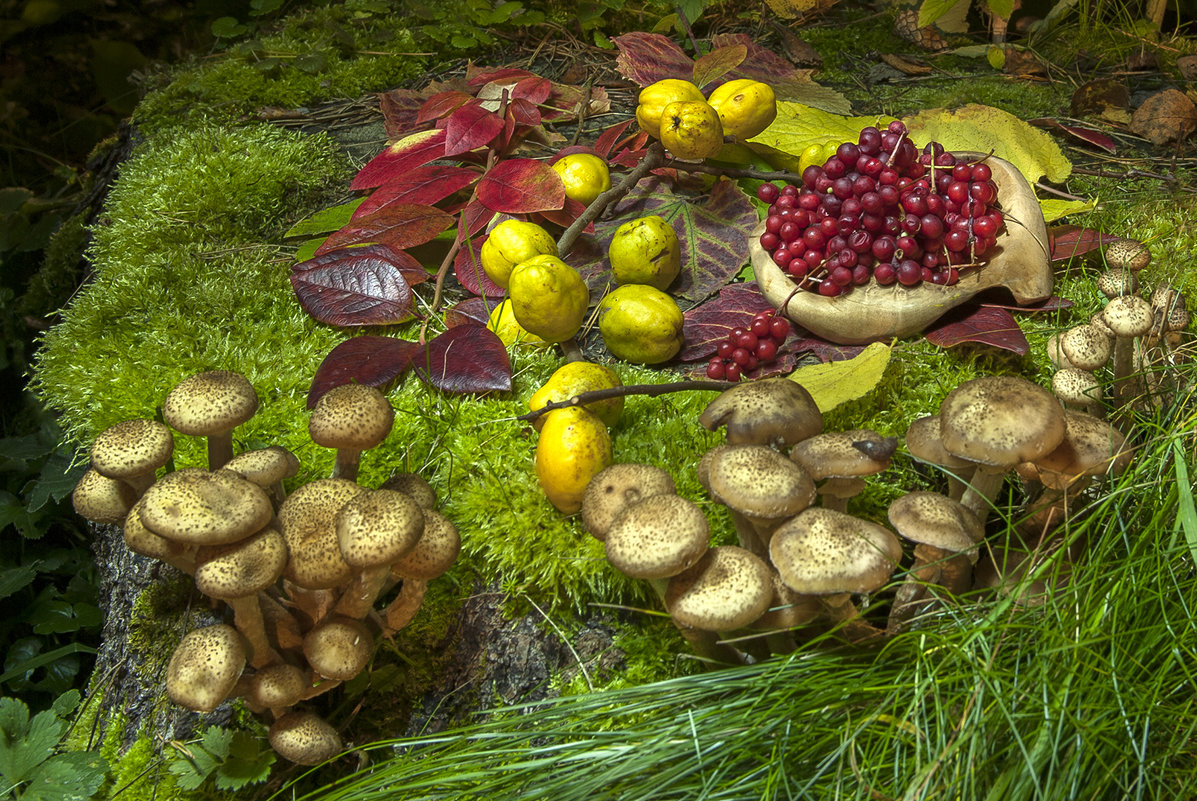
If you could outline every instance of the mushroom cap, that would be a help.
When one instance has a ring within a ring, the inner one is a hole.
[[[146,490],[140,512],[141,519],[147,528],[162,536],[182,543],[198,545],[214,545],[236,542],[263,528],[273,516],[273,506],[262,488],[231,472],[210,472],[197,467],[172,472]]]
[[[955,470],[973,466],[974,463],[950,453],[944,448],[939,415],[935,414],[916,419],[909,425],[906,434],[906,442],[907,448],[913,458],[921,462]]]
[[[93,468],[89,468],[78,481],[72,493],[72,500],[75,511],[81,516],[94,523],[104,525],[118,524],[125,520],[128,514],[138,499],[135,490],[123,481],[102,475]]]
[[[1116,335],[1114,333],[1106,322],[1101,309],[1091,316],[1088,324],[1107,336],[1110,339],[1114,339]]]
[[[449,570],[460,551],[461,541],[458,529],[449,519],[435,510],[423,509],[424,522],[423,531],[415,545],[392,564],[391,572],[395,577],[428,581],[437,578]]]
[[[901,543],[892,532],[882,526],[840,512],[819,507],[811,507],[780,526],[774,533],[769,547],[770,559],[785,584],[797,592],[810,595],[825,595],[843,593],[869,593],[882,587],[889,579],[902,555]]]
[[[357,676],[369,661],[373,648],[374,640],[368,628],[361,621],[343,616],[334,616],[323,621],[310,630],[304,637],[303,650],[308,663],[315,673],[326,678],[347,681]]]
[[[809,506],[816,496],[813,480],[806,470],[780,453],[764,445],[735,445],[720,452],[709,464],[708,477],[712,497],[739,513],[756,520],[777,520],[791,517]]]
[[[667,609],[677,625],[707,631],[729,631],[744,627],[756,620],[767,610],[773,594],[770,569],[762,559],[747,550],[734,546],[719,546],[710,549],[693,565],[669,579],[664,601]]]
[[[1115,240],[1106,247],[1104,253],[1107,265],[1132,271],[1138,271],[1149,265],[1151,261],[1151,252],[1145,244],[1136,240],[1126,238]]]
[[[1063,438],[1065,427],[1063,411],[1057,399],[1047,390],[1025,379],[1011,376],[985,376],[965,382],[949,392],[941,404],[939,415],[944,447],[953,454],[977,463],[1001,469],[1009,469],[1023,461],[1032,461],[1054,449]]]
[[[162,561],[171,561],[183,555],[186,546],[155,533],[147,528],[142,521],[140,515],[141,502],[139,499],[128,512],[122,530],[124,540],[130,551]]]
[[[657,466],[639,463],[618,463],[606,467],[592,478],[587,485],[583,497],[581,511],[583,525],[590,534],[600,541],[604,541],[611,525],[621,512],[630,505],[648,497],[665,494],[676,494],[676,486],[671,474]]]
[[[1138,292],[1139,283],[1135,272],[1125,268],[1112,268],[1099,275],[1097,281],[1098,290],[1108,298],[1134,294]]]
[[[788,629],[807,625],[820,617],[825,610],[816,597],[797,593],[785,584],[775,569],[770,568],[770,576],[772,592],[768,608],[750,627],[755,630]]]
[[[300,765],[316,765],[333,758],[342,750],[343,744],[335,729],[321,718],[312,713],[300,710],[291,712],[276,720],[270,727],[268,739],[273,750],[285,759]]]
[[[1052,391],[1063,403],[1086,406],[1091,406],[1101,402],[1102,396],[1101,384],[1093,373],[1076,367],[1072,367],[1056,371],[1052,378]]]
[[[343,505],[336,515],[335,522],[339,548],[346,562],[355,568],[388,566],[412,549],[421,537],[425,527],[425,517],[419,505],[411,496],[396,490],[379,489],[358,494]]]
[[[292,706],[302,699],[311,682],[311,677],[307,672],[293,665],[285,663],[276,663],[257,670],[251,678],[249,698],[253,702],[262,707],[278,709]]]
[[[1109,338],[1101,331],[1088,324],[1083,324],[1067,330],[1061,337],[1061,347],[1072,367],[1090,371],[1097,370],[1109,361],[1111,350]]]
[[[1117,297],[1111,300],[1102,311],[1102,317],[1109,328],[1118,337],[1138,337],[1148,332],[1152,322],[1152,313],[1150,304],[1141,297],[1132,295]]]
[[[168,695],[174,703],[196,712],[210,712],[230,695],[246,664],[246,647],[243,637],[234,627],[224,624],[216,624],[191,631],[185,635],[175,650],[168,666],[166,685]]]
[[[1055,369],[1063,369],[1073,366],[1063,351],[1063,332],[1058,332],[1051,335],[1046,342],[1046,349],[1049,360]],[[1113,335],[1102,329],[1097,329],[1108,338]]]
[[[315,443],[324,447],[363,450],[371,449],[382,443],[391,430],[394,418],[394,409],[381,391],[374,387],[361,384],[351,383],[334,387],[321,396],[312,412],[309,424],[309,434]]]
[[[91,467],[102,475],[116,479],[126,479],[148,474],[167,464],[173,454],[174,442],[170,428],[154,420],[139,418],[121,422],[107,428],[96,437],[91,449]]]
[[[782,377],[752,381],[724,391],[709,404],[700,415],[699,422],[710,431],[726,425],[728,443],[770,445],[787,448],[804,439],[820,432],[823,426],[822,413],[808,391],[795,381]]]
[[[626,575],[636,578],[668,578],[682,571],[699,559],[709,546],[709,523],[698,505],[678,495],[659,495],[628,506],[609,528],[605,542],[605,550],[608,561]]]
[[[236,455],[228,462],[223,465],[221,469],[232,471],[263,488],[268,488],[280,481],[297,475],[300,467],[299,459],[289,450],[282,446],[274,445],[263,448],[246,451]]]
[[[341,554],[336,529],[336,517],[341,507],[366,490],[351,480],[330,478],[315,480],[302,485],[287,497],[278,510],[278,525],[286,541],[290,555],[284,575],[296,585],[309,589],[330,589],[347,580],[352,574],[352,569]]]
[[[1107,422],[1091,415],[1068,410],[1065,414],[1066,422],[1066,435],[1057,448],[1035,461],[1039,474],[1039,479],[1044,485],[1057,489],[1064,489],[1083,476],[1109,475],[1118,476],[1127,468],[1133,455],[1124,435]]]
[[[829,478],[855,478],[877,474],[888,468],[896,440],[882,436],[872,430],[854,429],[845,431],[821,433],[797,443],[790,451],[790,458],[805,469],[812,479],[818,481]]]
[[[256,533],[236,543],[201,548],[198,554],[194,577],[197,589],[210,598],[225,600],[252,596],[274,584],[282,574],[288,560],[288,551],[284,537],[274,525],[268,525]]]
[[[252,418],[258,407],[259,399],[251,383],[242,375],[233,371],[217,370],[197,374],[184,379],[167,394],[163,406],[163,418],[167,425],[184,434],[195,436],[209,436],[230,431]]]
[[[920,491],[915,491],[895,499],[888,507],[888,519],[899,535],[915,543],[924,544],[955,553],[968,552],[972,561],[977,559],[977,547],[984,538],[984,525],[974,512],[963,504],[939,493]]]
[[[435,491],[428,481],[415,473],[406,472],[392,475],[378,488],[403,492],[412,497],[422,509],[434,509],[436,505],[436,495]]]

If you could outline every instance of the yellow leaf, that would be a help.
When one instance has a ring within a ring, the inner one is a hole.
[[[821,6],[820,0],[767,0],[768,5],[775,15],[782,19],[793,19],[803,16]]]
[[[883,129],[895,118],[886,116],[868,117],[845,117],[796,102],[777,101],[778,114],[773,123],[764,131],[749,141],[792,154],[799,154],[813,143],[823,145],[833,141],[837,143],[848,141],[856,142],[862,128],[873,125]]]
[[[1075,201],[1056,198],[1040,198],[1039,202],[1046,222],[1050,223],[1069,215],[1091,211],[1096,208],[1096,201],[1086,200]]]
[[[872,343],[853,359],[801,367],[788,377],[808,390],[821,412],[825,413],[846,402],[862,397],[875,388],[883,377],[892,353],[892,344]]]

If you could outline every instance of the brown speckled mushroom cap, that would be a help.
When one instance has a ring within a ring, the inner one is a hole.
[[[379,489],[395,490],[411,496],[422,509],[435,509],[437,500],[435,491],[428,481],[416,473],[405,472],[394,474],[379,486]]]
[[[277,445],[246,451],[234,457],[221,468],[232,471],[263,488],[268,488],[280,481],[297,475],[300,467],[299,459],[288,449]]]
[[[388,566],[412,549],[420,539],[425,527],[425,516],[416,501],[405,493],[394,490],[379,489],[358,494],[340,508],[335,521],[339,548],[346,562],[353,568]]]
[[[821,433],[797,443],[790,451],[790,458],[805,469],[815,481],[831,478],[854,478],[876,474],[888,469],[893,449],[890,445],[895,441],[870,430],[854,429],[843,431]]]
[[[305,635],[303,645],[304,655],[314,672],[326,678],[346,681],[358,675],[368,662],[372,652],[374,639],[368,628],[359,620],[342,616],[334,616],[321,622]]]
[[[231,544],[201,548],[196,557],[197,565],[194,576],[197,589],[208,597],[223,600],[248,597],[274,584],[282,574],[288,559],[288,552],[285,540],[278,528],[268,525],[246,539]]]
[[[162,561],[174,563],[183,555],[186,547],[182,544],[161,536],[145,527],[140,516],[141,503],[140,499],[128,512],[122,530],[124,540],[130,551]]]
[[[154,420],[138,418],[118,423],[104,430],[94,441],[90,452],[92,468],[106,477],[128,481],[135,480],[148,476],[151,480],[157,469],[167,464],[173,453],[174,445],[173,436],[169,427]]]
[[[954,470],[972,466],[972,462],[961,458],[944,449],[939,416],[935,414],[922,417],[915,420],[909,425],[906,434],[906,446],[912,457],[918,461]]]
[[[343,744],[335,729],[321,718],[310,712],[300,710],[288,713],[274,722],[269,729],[268,739],[273,750],[285,759],[300,765],[316,765],[333,758],[342,750]]]
[[[334,387],[321,396],[312,412],[309,424],[309,434],[315,443],[324,447],[366,450],[376,447],[387,437],[393,425],[394,409],[384,395],[375,387],[352,383]]]
[[[290,555],[284,575],[296,585],[309,589],[330,589],[347,580],[352,574],[352,569],[342,556],[338,543],[335,520],[340,508],[352,499],[366,490],[351,480],[330,478],[311,481],[297,488],[281,505],[278,512],[278,525],[286,541]]]
[[[216,708],[232,691],[245,666],[246,650],[242,636],[234,627],[224,624],[217,624],[192,631],[185,635],[173,654],[167,669],[167,693],[174,703],[196,712],[209,712]]]
[[[664,494],[676,494],[676,487],[672,477],[667,471],[653,465],[637,463],[618,463],[606,467],[588,482],[583,496],[581,514],[583,525],[590,534],[600,541],[604,541],[611,525],[621,512],[630,505],[646,498]]]
[[[699,417],[700,423],[711,432],[722,426],[726,427],[728,444],[759,444],[788,449],[796,443],[821,431],[823,425],[822,414],[808,391],[798,383],[787,378],[771,378],[748,382],[724,391],[707,406]]]
[[[1102,312],[1103,319],[1115,336],[1123,338],[1143,336],[1150,329],[1152,321],[1152,312],[1150,304],[1139,296],[1124,296],[1111,299]]]
[[[1105,333],[1088,324],[1084,324],[1067,330],[1061,337],[1061,347],[1072,367],[1094,372],[1107,363],[1111,355],[1111,348],[1109,339]]]
[[[1065,404],[1084,407],[1092,407],[1101,402],[1102,396],[1102,387],[1096,376],[1092,372],[1075,367],[1058,370],[1052,377],[1052,392]]]
[[[1107,266],[1138,272],[1148,266],[1151,261],[1151,253],[1149,249],[1144,243],[1131,239],[1119,239],[1106,246],[1104,253]]]
[[[897,537],[886,528],[841,512],[812,506],[785,523],[775,531],[769,547],[771,561],[786,585],[797,592],[809,595],[827,595],[843,593],[870,593],[882,587],[889,579],[902,555],[901,545]]]
[[[759,618],[766,610],[772,597],[771,575],[768,565],[760,558],[746,550],[735,546],[719,546],[708,550],[699,560],[685,570],[669,579],[665,596],[665,606],[678,625],[706,631],[729,631],[746,626]]]
[[[214,545],[236,542],[263,528],[273,516],[273,508],[269,498],[263,489],[234,473],[191,468],[172,472],[146,490],[140,512],[141,519],[147,528],[166,538],[191,545]]]
[[[709,527],[707,519],[696,503],[676,495],[661,495],[651,497],[627,507],[608,530],[605,546],[607,560],[625,575],[643,579],[666,578],[677,574],[699,559],[709,546]]]
[[[427,581],[437,578],[450,569],[460,551],[461,545],[460,533],[455,525],[444,515],[434,510],[424,509],[424,529],[415,545],[392,564],[391,574],[399,578],[407,578]]]
[[[762,445],[736,445],[723,450],[712,459],[708,468],[708,480],[712,497],[750,519],[761,520],[776,520],[791,517],[809,506],[815,498],[815,487],[810,475],[799,465],[773,449]]]
[[[208,437],[209,446],[209,466],[213,469],[220,467],[232,457],[231,431],[252,417],[258,408],[259,400],[253,387],[245,377],[233,371],[217,370],[197,374],[183,380],[168,393],[163,404],[163,420],[172,428],[187,435]]]
[[[959,502],[939,493],[920,491],[915,491],[895,499],[888,508],[888,519],[899,535],[912,542],[925,544],[955,553],[968,552],[972,561],[977,561],[977,547],[984,538],[983,523],[973,511]]]
[[[1112,268],[1100,274],[1097,279],[1097,287],[1102,294],[1111,299],[1115,297],[1136,294],[1139,289],[1139,283],[1135,273],[1131,270],[1120,268]]]
[[[94,523],[104,525],[113,525],[124,521],[130,510],[138,500],[136,492],[130,485],[122,481],[102,475],[93,468],[89,468],[82,476],[72,492],[72,500],[75,511],[81,516]]]
[[[311,682],[311,677],[308,672],[288,663],[276,663],[257,670],[251,679],[249,697],[250,701],[259,706],[272,709],[280,709],[292,706],[303,698]]]
[[[945,449],[959,457],[981,464],[1006,470],[1023,461],[1032,461],[1054,449],[1063,438],[1065,427],[1063,411],[1058,400],[1048,390],[1025,379],[1012,376],[983,376],[963,383],[951,391],[942,402],[939,413],[941,432]]]
[[[1082,477],[1108,474],[1116,477],[1126,469],[1133,455],[1133,450],[1129,447],[1123,434],[1107,422],[1088,414],[1068,410],[1065,414],[1066,420],[1066,435],[1058,447],[1035,462],[1041,483],[1055,489],[1064,489]]]

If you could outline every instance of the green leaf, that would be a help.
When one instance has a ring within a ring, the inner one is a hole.
[[[1178,491],[1178,504],[1176,526],[1183,531],[1190,553],[1197,560],[1197,505],[1195,505],[1186,455],[1179,439],[1173,439],[1172,444],[1174,469]]]
[[[0,599],[8,597],[32,583],[38,572],[37,568],[38,562],[0,570]]]
[[[60,717],[66,718],[75,712],[79,705],[82,699],[81,691],[75,689],[71,689],[56,697],[52,704],[52,710]]]
[[[788,377],[807,389],[821,411],[825,413],[844,403],[864,396],[879,384],[889,363],[893,346],[882,343],[872,343],[853,359],[806,366],[795,371]]]
[[[1003,20],[1009,20],[1013,14],[1014,8],[1014,0],[985,0],[986,5],[991,14]]]
[[[72,459],[63,454],[54,453],[44,462],[38,478],[29,488],[26,495],[26,508],[31,512],[37,512],[49,504],[58,502],[70,496],[79,480],[88,467],[84,464],[72,465]]]
[[[216,18],[211,25],[211,31],[214,36],[218,38],[233,38],[244,34],[248,31],[248,27],[238,22],[236,18],[229,16]]]
[[[216,788],[224,790],[237,790],[249,784],[262,783],[269,778],[270,770],[276,759],[273,749],[262,749],[259,739],[246,731],[238,731],[233,734],[228,757],[218,770],[215,779]]]
[[[985,51],[985,56],[987,61],[992,68],[999,71],[1004,68],[1006,58],[1005,51],[1002,47],[994,46],[988,46]]]
[[[234,733],[217,725],[208,728],[201,737],[200,746],[214,757],[221,759],[227,758]]]
[[[963,4],[967,7],[970,0],[925,0],[919,8],[918,27],[924,27],[935,23],[950,12],[958,5]]]
[[[1095,210],[1097,202],[1084,200],[1078,201],[1055,198],[1040,198],[1039,203],[1044,215],[1045,221],[1051,223],[1069,215],[1082,213]]]
[[[27,650],[25,654],[13,654],[24,642],[40,648],[41,640],[37,638],[27,638],[10,646],[5,662],[6,671],[0,675],[0,685],[44,666],[49,665],[71,654],[95,654],[97,649],[78,643],[71,643],[42,654],[38,654],[35,649]]]
[[[57,755],[45,762],[36,772],[32,780],[21,794],[21,801],[85,801],[93,796],[105,780],[108,768],[107,761],[96,752],[72,752]]]
[[[338,230],[351,221],[353,212],[367,199],[363,197],[339,205],[324,209],[300,221],[293,226],[284,234],[284,238],[307,237],[320,234],[326,234]]]
[[[66,724],[50,710],[40,712],[30,720],[28,707],[22,701],[3,697],[0,701],[0,775],[8,786],[30,781],[33,777],[36,768],[52,754]]]

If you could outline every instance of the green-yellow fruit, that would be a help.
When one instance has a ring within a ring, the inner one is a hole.
[[[535,411],[552,402],[565,401],[584,392],[620,387],[622,383],[614,371],[607,366],[585,361],[574,361],[562,366],[533,394],[528,403],[529,411]],[[623,409],[624,397],[615,397],[589,403],[582,407],[596,415],[608,426],[615,425]],[[533,420],[533,426],[539,430],[547,414]]]
[[[550,502],[560,511],[570,514],[580,511],[585,489],[591,478],[613,462],[611,438],[604,423],[595,415],[581,407],[569,407],[548,412],[540,432],[535,455],[535,468],[542,488]]]
[[[505,299],[492,310],[488,318],[487,327],[497,335],[506,347],[520,346],[539,347],[546,347],[551,344],[546,342],[541,338],[532,334],[522,327],[515,317],[510,299]]]
[[[681,263],[680,244],[674,228],[660,216],[652,215],[625,222],[616,231],[609,246],[608,253],[614,280],[618,284],[646,284],[662,290],[666,289],[680,273]]]
[[[679,101],[666,105],[662,112],[660,128],[660,141],[675,157],[687,160],[701,160],[718,154],[722,148],[724,132],[718,112],[704,100],[698,101]]]
[[[480,257],[484,271],[493,282],[503,288],[507,288],[510,274],[516,264],[539,255],[558,256],[556,242],[548,232],[537,224],[510,218],[494,227],[480,249]]]
[[[508,290],[515,318],[524,329],[548,342],[560,342],[572,338],[581,329],[589,302],[589,291],[579,273],[559,258],[549,255],[540,255],[517,264],[510,274]]]
[[[774,91],[768,84],[748,79],[737,79],[725,83],[715,89],[708,98],[708,103],[716,109],[721,120],[724,133],[744,140],[762,133],[776,118],[777,110]]]
[[[566,196],[588,206],[602,193],[611,187],[610,175],[607,163],[598,156],[587,153],[575,153],[563,157],[552,164],[553,169],[558,173],[564,185]]]
[[[670,103],[683,100],[694,101],[706,101],[700,89],[691,82],[678,79],[663,79],[643,88],[639,94],[636,116],[640,128],[651,136],[659,138],[660,124],[664,107]]]
[[[617,357],[628,362],[654,364],[666,361],[680,352],[683,342],[683,316],[673,297],[653,287],[640,284],[628,284],[611,291],[599,306],[599,328],[608,349]]]

